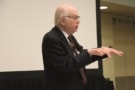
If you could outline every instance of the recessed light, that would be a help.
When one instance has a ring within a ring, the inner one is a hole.
[[[100,6],[100,9],[103,10],[108,9],[108,7],[106,6]]]

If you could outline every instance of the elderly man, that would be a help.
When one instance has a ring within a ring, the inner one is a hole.
[[[66,4],[61,4],[63,5],[59,5],[55,13],[55,26],[44,36],[42,44],[42,49],[43,59],[45,71],[45,80],[46,90],[84,90],[84,88],[87,83],[87,79],[84,67],[89,64],[97,60],[100,60],[107,57],[111,57],[111,54],[115,54],[119,56],[120,56],[123,54],[122,52],[112,48],[104,47],[91,49],[91,48],[83,50],[83,48],[77,41],[73,35],[77,30],[80,22],[79,19],[80,18],[77,11],[73,6]]]

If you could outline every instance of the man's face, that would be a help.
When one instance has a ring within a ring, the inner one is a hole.
[[[70,34],[72,34],[77,31],[77,30],[79,26],[80,20],[79,21],[80,16],[77,14],[78,13],[74,11],[69,14],[65,16],[64,15],[65,20],[64,27],[67,33],[68,32]]]
[[[68,18],[66,26],[69,31],[70,29],[71,34],[72,33],[76,32],[79,26],[80,20],[79,21],[79,16],[77,15],[70,15],[66,17]]]

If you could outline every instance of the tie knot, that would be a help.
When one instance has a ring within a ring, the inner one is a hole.
[[[73,43],[71,36],[68,36],[69,41],[72,43]]]

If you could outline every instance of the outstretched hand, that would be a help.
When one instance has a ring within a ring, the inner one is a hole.
[[[88,49],[89,54],[92,55],[96,55],[100,56],[107,55],[110,59],[111,57],[111,55],[114,54],[120,56],[124,55],[123,54],[123,52],[115,49],[113,48],[106,47],[102,47],[100,48]]]

